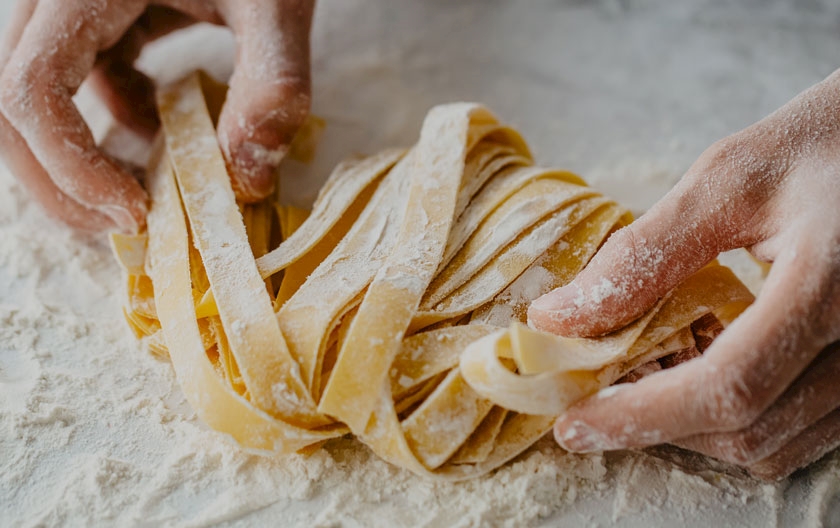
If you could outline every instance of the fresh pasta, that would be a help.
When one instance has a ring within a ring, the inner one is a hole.
[[[147,232],[137,236],[113,235],[112,243],[127,280],[126,320],[154,354],[169,358],[186,397],[201,419],[248,449],[269,453],[286,453],[317,448],[323,441],[351,433],[385,460],[422,475],[460,480],[488,472],[525,450],[549,430],[555,417],[571,404],[652,361],[698,349],[697,323],[711,320],[724,327],[751,303],[753,297],[729,270],[714,263],[697,272],[640,319],[614,334],[594,339],[568,339],[533,331],[524,325],[527,305],[533,298],[570,281],[587,263],[608,235],[633,220],[627,211],[591,188],[571,172],[536,167],[524,140],[481,105],[462,103],[440,106],[429,111],[416,145],[343,162],[336,167],[309,212],[269,201],[245,205],[236,201],[216,139],[215,124],[225,89],[202,74],[194,74],[157,95],[163,130],[145,182],[151,198]],[[311,137],[298,135],[291,151],[312,154]]]

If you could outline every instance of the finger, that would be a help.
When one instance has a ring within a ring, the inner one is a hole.
[[[37,5],[0,79],[0,109],[8,121],[23,137],[36,159],[62,191],[86,207],[111,218],[122,230],[135,231],[143,224],[146,210],[145,194],[136,179],[110,158],[97,149],[91,133],[72,101],[72,96],[93,65],[97,50],[113,44],[143,9],[142,2],[107,3],[102,10],[88,9],[76,3],[41,0]]]
[[[739,182],[752,171],[734,163],[726,153],[743,147],[733,140],[728,142],[739,146],[713,146],[694,164],[677,186],[635,222],[613,234],[579,275],[570,283],[535,300],[528,309],[529,323],[537,329],[569,336],[600,335],[621,327],[640,316],[668,292],[723,251],[746,245],[753,241],[738,226],[747,225],[760,201],[754,199],[755,189]]]
[[[824,350],[817,359],[772,406],[747,428],[736,432],[705,434],[681,439],[674,442],[678,446],[742,466],[750,465],[775,453],[806,429],[840,406],[840,392],[836,384],[840,376],[840,343],[834,343]]]
[[[20,182],[51,216],[62,221],[71,227],[87,231],[100,231],[113,228],[114,224],[108,217],[83,206],[65,194],[58,188],[32,154],[22,137],[14,129],[2,115],[0,115],[0,152],[7,167],[13,174],[17,175]]]
[[[116,120],[147,139],[151,139],[159,126],[154,93],[154,84],[152,80],[133,66],[145,45],[172,32],[195,23],[195,18],[170,8],[159,6],[150,6],[114,46],[99,54],[96,64],[88,80]]]
[[[820,271],[809,242],[804,240],[796,249],[777,261],[758,300],[722,333],[704,355],[681,365],[649,376],[634,384],[617,386],[608,392],[582,401],[559,418],[555,426],[555,436],[562,446],[571,451],[596,451],[653,445],[700,433],[730,431],[744,428],[751,423],[784,391],[825,345],[826,327],[820,331],[817,320],[826,307],[822,298],[809,295],[810,288],[823,287],[835,300],[834,293],[821,280],[811,279],[809,284],[802,284],[801,277],[819,277]]]
[[[309,32],[314,4],[313,0],[267,0],[249,3],[246,7],[234,2],[227,2],[229,7],[225,15],[237,38],[237,54],[235,67],[226,101],[221,113],[218,129],[219,141],[226,158],[237,197],[248,202],[261,199],[273,192],[275,170],[284,155],[293,136],[309,112],[310,97],[309,48]]]
[[[113,223],[107,217],[86,208],[70,198],[57,188],[41,165],[37,161],[22,138],[4,117],[0,114],[0,153],[10,171],[17,176],[22,185],[33,195],[49,214],[60,219],[72,227],[83,230],[96,231],[113,227]],[[37,4],[37,0],[22,0],[17,3],[8,23],[0,48],[0,72],[5,66],[13,50],[16,46]]]
[[[755,477],[765,480],[779,480],[786,477],[798,469],[802,468],[818,460],[828,453],[840,446],[840,408],[838,408],[805,430],[786,444],[781,450],[767,458],[748,467],[749,472]]]

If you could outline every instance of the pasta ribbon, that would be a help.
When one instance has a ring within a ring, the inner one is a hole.
[[[213,126],[226,89],[199,72],[157,94],[162,130],[145,184],[152,198],[147,233],[132,237],[113,235],[111,244],[124,272],[128,299],[124,309],[128,323],[156,355],[169,358],[186,397],[201,419],[248,449],[280,454],[315,448],[328,439],[351,433],[385,460],[425,476],[461,480],[491,471],[534,444],[568,406],[651,361],[698,348],[693,328],[701,320],[728,325],[753,299],[731,271],[714,262],[693,275],[644,316],[614,334],[595,339],[569,339],[533,331],[523,325],[529,301],[573,279],[611,233],[633,221],[628,212],[569,172],[536,167],[524,139],[480,104],[461,103],[439,106],[429,111],[416,145],[338,164],[309,212],[281,205],[271,198],[256,204],[237,204]],[[316,118],[295,140],[297,157],[310,160],[324,123]]]

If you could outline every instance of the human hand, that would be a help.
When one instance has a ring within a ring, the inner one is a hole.
[[[756,301],[715,340],[704,355],[670,369],[656,372],[633,384],[621,384],[576,404],[555,425],[555,438],[565,449],[581,452],[634,448],[669,442],[746,467],[761,478],[780,478],[840,445],[840,318],[840,70],[761,121],[711,146],[695,163],[674,189],[636,222],[614,234],[574,281],[532,302],[528,319],[535,328],[569,336],[597,336],[621,327],[644,313],[662,296],[723,251],[746,246],[756,258],[774,264]]]
[[[149,137],[157,127],[152,81],[132,66],[144,44],[165,34],[198,21],[230,25],[237,42],[236,62],[227,98],[218,123],[218,139],[227,162],[237,196],[246,202],[261,199],[273,191],[275,170],[295,132],[308,113],[310,100],[309,34],[315,0],[85,0],[68,2],[61,0],[19,0],[0,49],[0,151],[10,169],[51,214],[78,228],[89,230],[118,229],[132,233],[144,226],[147,196],[134,176],[121,164],[97,148],[92,135],[71,98],[87,76],[116,119]]]

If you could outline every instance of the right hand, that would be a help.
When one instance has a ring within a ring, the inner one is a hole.
[[[568,336],[602,335],[626,325],[652,307],[665,294],[723,251],[746,246],[759,259],[774,264],[755,303],[736,319],[701,356],[670,369],[659,371],[633,384],[624,384],[575,404],[556,424],[555,436],[566,449],[580,452],[634,448],[670,442],[749,468],[753,474],[766,478],[782,477],[840,444],[840,264],[840,69],[763,120],[719,142],[706,151],[671,192],[634,223],[611,236],[588,265],[571,283],[532,302],[528,319],[536,328]]]

